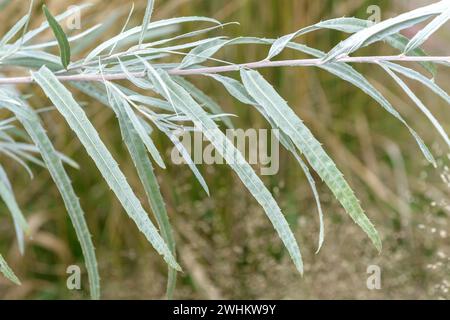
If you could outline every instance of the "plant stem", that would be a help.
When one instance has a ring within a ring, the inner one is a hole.
[[[205,67],[190,69],[172,69],[167,72],[172,75],[194,75],[218,73],[223,73],[237,71],[244,68],[251,69],[256,69],[274,67],[296,67],[319,66],[324,64],[323,59],[298,59],[294,60],[290,60],[272,61],[266,60],[255,62],[240,64],[211,67]],[[423,62],[450,63],[450,56],[410,56],[399,55],[395,56],[376,56],[354,57],[343,57],[339,58],[329,63],[335,63],[339,62],[346,63],[377,63],[385,61],[396,62]],[[87,82],[107,80],[123,80],[127,78],[126,73],[116,73],[103,75],[99,74],[85,74],[63,75],[57,76],[58,80],[63,81],[82,81]],[[33,77],[6,77],[0,79],[0,84],[24,84],[34,82]],[[146,71],[132,73],[136,77],[145,77]]]

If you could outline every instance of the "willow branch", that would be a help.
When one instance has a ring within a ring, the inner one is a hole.
[[[171,69],[167,72],[172,75],[183,75],[181,76],[208,74],[232,72],[244,69],[257,69],[275,67],[300,67],[319,66],[324,65],[323,59],[297,59],[295,60],[289,60],[273,61],[265,60],[256,62],[228,65],[213,67],[204,67],[189,69]],[[382,62],[424,62],[445,63],[450,64],[450,56],[408,56],[398,55],[396,56],[376,56],[354,57],[343,57],[327,63],[361,63],[376,64]],[[116,73],[112,74],[87,74],[57,75],[58,81],[70,81],[91,82],[107,80],[111,81],[118,80],[123,80],[127,78],[126,73]],[[25,84],[34,82],[33,78],[28,75],[23,77],[8,77],[0,78],[0,84]],[[146,71],[132,73],[134,77],[142,78],[146,76]]]

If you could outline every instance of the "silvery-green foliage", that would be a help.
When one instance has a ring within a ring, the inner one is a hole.
[[[37,149],[41,154],[44,161],[54,181],[60,192],[79,240],[84,255],[86,260],[86,265],[89,277],[91,296],[94,299],[100,299],[100,282],[98,273],[97,262],[95,255],[94,246],[84,216],[79,200],[74,191],[69,177],[64,168],[62,162],[63,158],[54,148],[42,125],[38,116],[30,106],[24,101],[10,93],[8,100],[0,95],[0,100],[6,108],[10,109],[14,113],[36,145]]]
[[[88,153],[94,161],[108,184],[115,194],[128,214],[135,222],[139,229],[153,246],[157,252],[161,254],[169,265],[174,269],[181,270],[173,255],[159,234],[136,196],[129,185],[124,175],[108,150],[101,140],[97,132],[90,122],[82,108],[74,99],[70,92],[62,85],[51,71],[44,66],[37,72],[33,74],[33,77],[66,120],[68,124],[78,137]]]
[[[381,250],[381,237],[362,208],[355,193],[325,149],[301,119],[275,89],[255,68],[284,66],[318,67],[362,90],[408,129],[425,157],[431,164],[436,165],[435,159],[423,140],[388,100],[351,64],[365,62],[381,67],[396,82],[427,117],[449,147],[450,141],[442,125],[400,76],[419,82],[450,104],[450,97],[435,81],[414,69],[398,63],[403,61],[419,64],[434,77],[437,73],[437,64],[449,66],[449,58],[427,56],[420,46],[449,20],[450,0],[443,0],[378,23],[350,17],[325,20],[276,39],[241,37],[230,39],[225,36],[209,34],[230,24],[204,17],[178,17],[155,21],[152,17],[156,1],[148,0],[141,26],[129,26],[133,12],[133,6],[119,34],[101,43],[96,41],[118,17],[118,13],[112,13],[111,18],[102,25],[97,25],[67,37],[61,25],[63,21],[77,10],[89,6],[74,7],[54,17],[44,6],[45,21],[35,29],[28,30],[31,9],[0,38],[0,66],[27,70],[33,76],[14,78],[0,77],[0,98],[0,108],[8,109],[13,116],[0,121],[0,154],[19,163],[32,177],[32,164],[46,167],[60,192],[82,248],[89,277],[91,298],[100,298],[100,286],[94,247],[80,204],[63,165],[78,166],[73,161],[55,150],[39,118],[40,109],[32,109],[12,84],[36,82],[55,106],[45,112],[58,111],[78,138],[131,219],[168,265],[167,297],[171,298],[175,289],[177,272],[181,269],[177,262],[173,231],[153,166],[166,167],[163,157],[152,137],[157,130],[167,137],[183,157],[187,165],[208,195],[209,189],[204,178],[176,134],[185,131],[200,131],[207,138],[264,210],[286,248],[299,272],[303,273],[303,263],[299,245],[276,200],[241,154],[221,130],[221,125],[233,128],[230,114],[225,114],[219,102],[194,85],[188,75],[206,76],[223,85],[227,92],[241,103],[251,106],[263,115],[271,127],[278,130],[277,138],[294,157],[305,174],[316,202],[320,226],[318,252],[324,243],[324,215],[312,171],[318,174],[349,215],[369,237],[377,249]],[[104,104],[116,115],[124,144],[128,150],[159,228],[152,223],[119,167],[80,104],[67,87],[73,87]],[[28,235],[26,218],[14,197],[14,188],[0,162],[0,197],[10,211],[21,252],[25,250],[24,238]],[[234,45],[260,45],[268,47],[267,58],[261,61],[238,64],[214,58],[219,51]],[[327,53],[293,41],[307,33],[330,29],[352,34]],[[397,57],[349,57],[359,49],[380,41],[385,42],[402,54]],[[273,61],[283,50],[292,50],[308,55],[310,59]],[[426,21],[427,25],[411,39],[401,36],[400,31]],[[0,271],[14,283],[21,283],[0,255]],[[189,23],[201,26],[196,30],[180,34],[180,25]],[[74,60],[71,54],[90,47],[94,48],[82,58]],[[20,131],[19,122],[31,141],[19,141],[15,133]],[[50,28],[55,38],[37,41],[38,36]],[[241,71],[239,80],[223,73]],[[54,47],[59,48],[60,56],[52,54]],[[114,80],[125,80],[126,84],[118,84]],[[213,62],[219,67],[208,67]]]
[[[324,60],[325,61],[329,61],[341,56],[345,56],[350,54],[362,47],[367,46],[399,32],[405,29],[415,25],[431,17],[442,14],[449,10],[450,2],[447,0],[442,0],[442,1],[411,11],[373,25],[358,32],[339,44],[328,53]],[[427,31],[424,35],[420,35],[418,39],[421,39],[429,36],[432,32],[437,30],[437,28],[432,28],[432,30]],[[412,49],[417,46],[413,45],[410,47],[407,46],[408,49]]]
[[[8,279],[17,285],[20,285],[21,283],[20,281],[9,266],[8,265],[1,254],[0,255],[0,272]]]
[[[295,114],[281,97],[277,93],[269,83],[256,71],[250,70],[241,70],[241,77],[246,88],[249,93],[265,111],[268,115],[285,134],[290,137],[292,141],[302,154],[304,154],[310,164],[313,168],[325,182],[352,218],[368,235],[376,247],[381,251],[381,240],[376,230],[364,213],[356,197],[347,182],[344,180],[343,175],[336,167],[333,161],[326,153],[320,144],[301,120]]]

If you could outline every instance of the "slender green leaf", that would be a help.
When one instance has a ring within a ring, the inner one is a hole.
[[[5,180],[0,180],[0,197],[3,201],[7,207],[10,212],[14,222],[20,252],[23,254],[24,252],[24,247],[23,234],[29,232],[29,228],[25,218],[17,203],[12,191],[4,181]]]
[[[145,151],[145,147],[131,120],[121,107],[121,103],[113,93],[111,101],[109,104],[114,111],[119,121],[123,139],[128,149],[138,173],[140,179],[145,191],[151,207],[160,228],[162,236],[174,256],[176,255],[175,246],[175,241],[173,236],[172,229],[162,196],[160,192],[159,185],[151,163]],[[167,290],[167,296],[170,300],[173,296],[173,292],[176,284],[176,274],[177,270],[169,266]]]
[[[8,43],[13,37],[17,35],[17,34],[26,24],[30,16],[26,15],[20,19],[2,38],[0,41],[0,47],[1,47]]]
[[[443,99],[450,105],[450,97],[448,93],[443,90],[440,86],[436,84],[434,80],[429,79],[420,73],[412,69],[394,63],[388,62],[381,62],[385,65],[391,69],[413,80],[415,80],[421,83],[430,89],[439,96]]]
[[[33,141],[40,151],[50,173],[62,197],[70,218],[73,225],[83,253],[89,278],[90,290],[92,299],[100,299],[100,283],[94,246],[89,231],[79,200],[74,190],[69,177],[64,168],[62,162],[62,157],[55,149],[41,124],[40,120],[36,113],[30,107],[23,103],[21,112],[15,114],[23,125]],[[11,111],[16,111],[13,107]]]
[[[291,152],[299,163],[306,176],[316,202],[319,218],[319,239],[317,252],[319,252],[324,242],[324,223],[322,207],[320,201],[319,193],[318,193],[314,179],[311,174],[308,167],[298,153],[290,138],[281,131],[278,138],[279,140],[286,149]],[[244,86],[239,81],[225,76],[212,74],[214,75],[208,75],[223,84],[230,94],[243,103],[255,106],[260,113],[267,119],[273,128],[280,130],[274,122],[268,115],[248,93]]]
[[[324,59],[324,63],[341,56],[348,55],[360,48],[384,39],[405,29],[415,25],[429,18],[440,14],[444,11],[448,9],[448,0],[443,0],[443,1],[413,10],[373,25],[352,35],[352,36],[340,43],[331,50]]]
[[[296,151],[294,147],[287,149],[292,153],[293,153],[297,161],[300,165],[306,177],[312,191],[316,204],[318,214],[319,218],[319,237],[317,249],[316,254],[320,251],[322,247],[324,242],[325,234],[324,217],[320,200],[320,197],[316,185],[315,181],[307,165]]]
[[[364,20],[352,17],[342,18],[333,19],[321,22],[316,25],[319,28],[324,28],[341,31],[348,33],[355,33],[360,31],[373,25],[374,23],[368,20]],[[405,49],[410,40],[406,37],[399,33],[397,33],[389,36],[384,39],[390,46],[400,51],[400,52],[404,52]],[[437,72],[437,68],[435,64],[436,63],[424,61],[426,62],[419,62],[419,64],[432,74],[434,77]],[[422,48],[418,47],[408,52],[408,55],[413,56],[427,56],[427,54]]]
[[[152,164],[147,155],[146,148],[124,111],[116,100],[112,100],[113,96],[106,93],[103,87],[99,85],[92,85],[84,83],[75,82],[71,84],[87,95],[97,100],[103,104],[112,108],[116,115],[119,121],[119,125],[121,129],[122,137],[128,149],[138,173],[141,182],[143,186],[155,217],[160,228],[162,236],[175,256],[175,241],[173,235],[172,229],[166,209],[164,201],[160,191],[158,182],[154,172]],[[176,270],[169,266],[169,272],[167,288],[167,296],[170,300],[173,296],[173,292],[176,284]],[[106,98],[111,96],[111,99]]]
[[[91,60],[98,55],[111,46],[115,43],[127,38],[135,34],[140,34],[144,26],[140,26],[138,27],[132,28],[110,39],[99,45],[90,52],[87,56],[84,61],[86,62]],[[147,31],[178,24],[188,22],[209,22],[214,23],[219,25],[221,23],[214,19],[202,17],[178,17],[149,23],[147,27]]]
[[[201,174],[200,172],[193,161],[189,153],[184,146],[178,139],[175,135],[167,131],[167,135],[183,158],[184,159],[196,178],[208,196],[210,196],[210,192],[207,184],[204,178]]]
[[[342,18],[338,18],[322,21],[314,25],[303,28],[294,33],[282,37],[274,41],[266,59],[270,59],[277,55],[286,47],[288,47],[289,42],[302,35],[315,31],[323,29],[330,29],[350,33],[356,33],[375,25],[372,21],[360,19],[352,17],[344,17]],[[398,33],[387,36],[384,40],[391,46],[399,51],[403,52],[410,39]],[[420,62],[420,64],[430,72],[434,76],[436,75],[437,69],[434,63],[430,62]],[[420,56],[426,56],[426,53],[419,47],[410,51],[407,55]]]
[[[216,115],[220,114],[224,114],[224,112],[220,105],[193,84],[182,77],[173,77],[174,80],[186,90],[194,97],[196,101],[203,105],[212,113]],[[229,117],[222,117],[221,119],[228,128],[234,128],[233,124]]]
[[[120,59],[118,59],[121,69],[125,74],[128,80],[137,87],[146,90],[150,90],[154,87],[145,79],[139,78],[132,74],[125,65]]]
[[[143,42],[145,35],[147,29],[153,12],[154,6],[154,0],[147,0],[147,4],[143,20],[141,33],[140,35],[139,42],[139,46],[141,46]]]
[[[123,96],[119,89],[113,86],[111,86],[113,94],[120,103],[128,118],[131,123],[149,152],[158,165],[162,168],[166,168],[164,162],[157,148],[141,123],[138,117],[134,112],[132,108]]]
[[[71,94],[46,67],[42,67],[39,72],[33,73],[33,77],[54,104],[57,109],[64,117],[69,125],[76,134],[92,159],[93,159],[104,178],[119,200],[126,211],[134,221],[141,232],[145,235],[147,239],[171,267],[180,270],[179,266],[171,252],[153,224],[129,185],[125,177],[110,153],[101,140],[97,132],[90,122],[83,110],[73,98]]]
[[[21,283],[20,281],[9,266],[8,265],[1,254],[0,255],[0,271],[4,276],[15,284],[17,285],[21,285]]]
[[[49,28],[49,22],[45,21],[38,27],[34,29],[29,31],[20,39],[15,42],[15,44],[21,44],[19,43],[25,44],[29,41],[31,40]],[[54,17],[57,22],[63,21],[65,19],[71,16],[75,13],[78,13],[87,8],[93,5],[91,4],[80,4],[82,5],[77,5],[71,6],[64,12]]]
[[[354,69],[350,65],[343,63],[326,63],[328,64],[319,65],[319,68],[323,69],[356,86],[375,100],[387,111],[404,125],[409,131],[414,138],[424,156],[432,165],[436,167],[436,161],[429,149],[418,134],[409,125],[397,111],[393,107],[389,101],[361,74]],[[324,53],[320,51],[303,45],[291,43],[289,46],[294,49],[320,58],[324,56]]]
[[[388,66],[384,64],[380,64],[385,71],[394,79],[403,90],[411,99],[425,115],[430,121],[444,140],[450,148],[450,140],[447,134],[442,126],[436,118],[424,104],[413,92],[406,84],[403,80],[398,77]]]
[[[257,103],[248,93],[244,86],[238,81],[232,78],[217,74],[209,74],[208,76],[212,77],[214,79],[222,84],[233,97],[245,104],[254,105],[258,104]]]
[[[124,33],[124,32],[126,29],[134,11],[134,3],[133,1],[129,12],[129,13],[125,22],[121,30],[119,35]],[[116,47],[121,39],[119,38],[117,38],[115,42],[113,44],[110,50],[108,55],[111,56],[114,51]]]
[[[381,240],[375,228],[365,214],[352,190],[332,160],[327,154],[311,132],[273,88],[257,71],[252,71],[242,70],[241,75],[244,85],[249,93],[266,111],[269,116],[274,120],[278,127],[288,135],[299,150],[303,153],[310,164],[319,175],[325,182],[353,220],[364,230],[378,250],[381,250]]]
[[[66,35],[61,27],[57,21],[49,11],[44,4],[42,8],[49,24],[57,40],[60,51],[60,56],[62,65],[67,69],[70,62],[71,55],[70,50],[70,45]]]
[[[229,40],[224,40],[220,38],[210,42],[204,43],[196,47],[189,52],[180,64],[179,67],[181,69],[185,69],[191,66],[203,63],[205,61],[212,56],[222,48],[224,47]]]
[[[233,170],[237,173],[241,180],[258,202],[262,206],[286,247],[296,267],[300,273],[303,273],[303,264],[299,248],[294,236],[278,205],[271,194],[267,189],[248,163],[245,160],[242,155],[219,129],[214,122],[194,99],[189,94],[185,89],[173,81],[169,75],[163,71],[160,71],[163,79],[170,91],[172,100],[180,111],[190,117],[197,128],[202,131],[205,136],[212,144]]]
[[[405,48],[404,53],[406,54],[420,46],[434,33],[447,22],[450,18],[450,8],[446,11],[445,11],[437,17],[430,23],[424,28],[417,33],[410,41]]]

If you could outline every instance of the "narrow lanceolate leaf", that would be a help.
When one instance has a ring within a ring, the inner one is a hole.
[[[442,126],[436,118],[424,104],[413,92],[402,79],[400,79],[386,64],[380,64],[383,68],[399,85],[403,90],[411,99],[430,121],[444,140],[450,148],[450,140],[447,134]]]
[[[161,168],[165,168],[164,162],[157,148],[143,126],[138,117],[134,112],[134,111],[127,101],[124,98],[121,94],[122,94],[119,90],[111,85],[112,94],[116,96],[117,101],[119,101],[125,113],[144,144],[151,155],[156,162]]]
[[[130,29],[106,41],[99,45],[90,52],[85,59],[85,62],[89,61],[96,57],[100,54],[106,49],[110,47],[124,39],[128,38],[136,34],[140,34],[143,30],[143,26],[139,26]],[[178,17],[169,19],[152,22],[148,24],[146,31],[148,31],[175,25],[188,22],[208,22],[220,25],[220,22],[214,19],[202,17]]]
[[[146,148],[142,141],[132,126],[125,113],[113,99],[112,95],[108,95],[102,85],[93,84],[78,82],[73,82],[72,85],[87,95],[97,100],[103,104],[112,108],[116,115],[119,121],[119,125],[121,129],[122,137],[128,149],[138,173],[140,179],[148,198],[151,207],[160,228],[163,239],[165,240],[174,255],[175,255],[175,241],[173,235],[172,229],[166,209],[164,201],[160,191],[158,182],[154,172],[152,164],[147,155]],[[169,272],[167,290],[167,294],[168,298],[172,298],[176,282],[176,270],[169,266]]]
[[[224,76],[217,74],[209,74],[207,75],[211,77],[222,84],[227,90],[231,95],[244,104],[254,105],[258,104],[254,100],[248,93],[243,85],[238,81],[232,78]]]
[[[84,147],[99,169],[102,175],[121,203],[128,214],[134,221],[141,232],[143,233],[159,254],[163,255],[166,262],[175,269],[180,270],[179,266],[170,250],[147,215],[141,204],[129,185],[124,175],[108,150],[101,140],[97,132],[87,117],[84,111],[74,99],[70,93],[47,68],[43,67],[39,72],[33,73],[33,77],[54,104],[57,109],[64,117],[69,125],[76,134]]]
[[[360,19],[352,17],[345,17],[341,18],[338,18],[322,21],[314,25],[303,28],[291,34],[282,37],[274,41],[270,49],[268,57],[265,59],[271,59],[277,55],[287,47],[288,47],[289,42],[302,35],[315,31],[323,29],[328,29],[340,31],[347,33],[354,33],[359,32],[374,25],[372,21]],[[402,52],[403,52],[410,39],[398,33],[387,36],[384,40],[392,47]],[[430,72],[434,76],[438,70],[433,62],[421,62],[420,64]],[[407,55],[420,56],[426,56],[426,53],[419,47],[410,51]]]
[[[319,192],[318,192],[315,181],[311,173],[307,164],[305,163],[292,142],[292,141],[283,131],[279,131],[279,135],[278,139],[287,150],[292,153],[302,169],[307,179],[313,194],[315,200],[319,218],[319,235],[318,246],[316,252],[317,255],[323,246],[325,235],[324,216],[320,200]],[[264,117],[270,122],[272,127],[280,130],[274,122],[274,120],[269,117],[263,108],[259,107],[260,111],[262,112]]]
[[[186,163],[189,167],[196,178],[208,196],[210,196],[210,192],[207,184],[204,178],[201,174],[191,157],[189,153],[184,146],[175,135],[170,132],[165,133],[167,134],[170,140],[171,140],[175,147],[183,158]]]
[[[318,29],[325,28],[329,29],[336,30],[348,33],[355,33],[360,31],[373,25],[374,24],[372,21],[360,19],[352,17],[347,17],[345,18],[340,18],[332,19],[321,22],[315,25]],[[384,39],[390,46],[400,51],[400,52],[404,52],[405,49],[410,40],[406,37],[399,33],[397,33],[389,36]],[[437,71],[436,65],[432,62],[420,62],[421,65],[434,76],[436,75]],[[426,52],[422,48],[418,47],[408,52],[408,55],[415,56],[427,56]]]
[[[20,39],[15,42],[15,44],[19,44],[20,43],[25,44],[46,30],[49,26],[48,20],[47,22],[43,22],[40,26],[27,32],[23,37],[23,39]],[[67,10],[60,14],[54,17],[56,21],[62,21],[67,18],[71,16],[75,13],[78,13],[87,8],[93,5],[91,4],[80,4],[82,5],[78,5],[70,6]]]
[[[49,69],[54,70],[61,70],[63,67],[58,56],[57,56],[43,52],[35,51],[31,51],[21,50],[14,55],[10,57],[3,60],[3,63],[12,66],[17,66],[35,69],[37,69],[44,65],[46,65]]]
[[[434,33],[446,23],[450,18],[450,3],[449,5],[449,9],[444,12],[437,17],[424,28],[417,33],[410,41],[407,45],[404,52],[406,54],[420,46]]]
[[[14,196],[14,194],[8,185],[3,179],[0,182],[0,197],[3,201],[7,207],[11,214],[15,226],[17,239],[18,241],[19,249],[22,255],[24,252],[24,245],[23,234],[28,232],[28,225],[25,218],[18,205]]]
[[[30,16],[26,15],[20,19],[3,37],[0,41],[0,47],[1,47],[8,43],[13,37],[17,35],[17,34],[26,24]]]
[[[258,109],[271,125],[274,128],[278,130],[278,139],[287,150],[292,153],[302,169],[307,179],[313,194],[316,203],[319,219],[319,235],[318,246],[316,251],[316,255],[320,251],[323,245],[325,236],[324,217],[320,200],[320,197],[316,185],[315,181],[311,173],[307,164],[303,160],[295,146],[290,138],[282,131],[278,127],[275,123],[273,119],[268,116],[264,109],[259,106],[258,105]]]
[[[211,113],[216,114],[223,114],[225,113],[218,103],[216,102],[193,84],[182,77],[174,77],[175,81],[179,84],[193,96],[200,104],[205,106]],[[228,116],[221,118],[225,125],[229,128],[234,128],[233,124]]]
[[[148,0],[144,16],[141,33],[140,34],[139,42],[139,46],[141,46],[143,42],[145,35],[146,32],[148,28],[148,25],[150,21],[153,12],[154,6],[154,0]]]
[[[125,65],[120,59],[118,59],[121,69],[124,73],[129,81],[134,85],[144,90],[151,90],[153,86],[145,79],[139,78],[132,74]]]
[[[202,108],[189,94],[185,89],[173,81],[169,75],[162,70],[162,77],[170,91],[170,95],[178,110],[189,117],[198,129],[202,131],[206,138],[210,141],[217,151],[237,174],[241,180],[258,202],[262,206],[286,247],[296,267],[301,274],[303,271],[303,264],[299,248],[296,240],[287,222],[274,198],[248,163],[247,163],[242,155],[219,129],[215,123]]]
[[[450,98],[449,94],[438,85],[437,85],[435,81],[430,79],[418,72],[412,69],[405,67],[401,65],[389,62],[382,62],[383,65],[385,65],[396,72],[401,74],[411,79],[419,82],[426,86],[443,99],[450,105]]]
[[[287,150],[291,152],[299,163],[306,176],[316,202],[319,218],[319,237],[317,253],[320,251],[324,241],[324,221],[322,208],[318,191],[314,180],[307,165],[298,153],[290,138],[282,131],[278,131],[279,133],[278,139]],[[208,75],[216,80],[224,85],[224,86],[231,95],[243,103],[255,106],[260,113],[266,118],[274,129],[280,130],[271,118],[267,114],[263,108],[250,96],[244,86],[239,81],[225,76],[212,74],[214,75]]]
[[[244,85],[250,94],[264,109],[277,125],[282,130],[288,135],[296,146],[305,156],[312,167],[325,182],[353,220],[364,230],[378,250],[381,250],[381,240],[375,228],[365,214],[352,190],[332,160],[327,154],[311,132],[273,88],[257,71],[250,71],[242,70],[241,75]]]
[[[387,111],[404,125],[408,129],[415,140],[427,161],[436,167],[436,161],[430,151],[416,131],[414,131],[399,113],[394,108],[391,104],[367,79],[361,74],[349,65],[344,63],[326,63],[328,64],[319,65],[319,68],[323,69],[356,86],[375,100]],[[288,47],[320,58],[324,58],[324,53],[318,50],[310,48],[304,45],[290,43]]]
[[[226,40],[219,38],[218,39],[205,43],[201,44],[190,51],[179,65],[179,69],[184,69],[194,65],[199,64],[207,60],[222,48],[230,40]]]
[[[121,104],[117,97],[112,94],[109,104],[115,113],[118,119],[123,139],[128,149],[138,173],[140,179],[149,201],[151,207],[160,228],[163,239],[165,240],[173,255],[175,256],[175,241],[173,236],[172,229],[162,196],[160,191],[158,182],[154,172],[153,167],[148,157],[143,143],[126,112],[121,108]],[[173,292],[176,284],[176,274],[177,270],[169,266],[169,272],[167,288],[167,296],[170,300],[173,296]],[[107,101],[103,101],[107,105]]]
[[[386,39],[390,35],[395,34],[401,31],[417,24],[429,18],[440,14],[447,10],[448,10],[448,0],[445,0],[405,13],[393,18],[383,21],[356,33],[333,48],[324,59],[324,63],[341,56],[348,55],[362,47],[369,45],[378,41]]]
[[[313,25],[314,26],[309,26],[301,29],[296,32],[286,35],[283,36],[274,41],[269,51],[269,53],[266,59],[269,60],[273,58],[279,54],[284,50],[288,43],[295,39],[295,38],[307,33],[320,29],[320,28]]]
[[[20,281],[9,266],[8,265],[1,254],[0,255],[0,272],[8,279],[17,285],[21,285],[21,283]]]
[[[42,6],[43,10],[47,20],[57,40],[60,52],[61,63],[66,69],[70,62],[71,53],[70,52],[70,45],[66,35],[61,27],[55,18],[54,18],[45,5]]]
[[[96,257],[94,247],[88,227],[78,198],[74,190],[69,177],[63,166],[60,155],[58,154],[42,126],[39,118],[31,108],[23,103],[22,108],[25,115],[16,112],[16,115],[26,130],[33,141],[39,149],[42,157],[62,197],[70,218],[73,225],[85,259],[86,268],[88,272],[91,298],[96,299],[100,299],[100,283]]]

